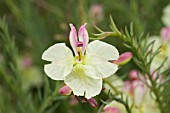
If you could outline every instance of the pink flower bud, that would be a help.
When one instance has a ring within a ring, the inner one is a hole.
[[[32,59],[29,57],[27,56],[23,58],[22,64],[25,69],[31,67],[32,63]]]
[[[161,33],[161,37],[162,37],[164,42],[167,42],[170,38],[170,27],[164,27],[163,29],[162,27]]]
[[[119,109],[115,107],[107,107],[104,111],[104,113],[121,113]]]
[[[92,107],[97,108],[98,106],[98,104],[94,98],[89,98],[91,99],[87,99],[87,101]]]
[[[139,72],[136,70],[132,70],[131,72],[130,70],[129,77],[131,80],[135,80],[139,78],[138,77]]]
[[[102,21],[104,16],[103,10],[103,6],[99,4],[95,4],[91,6],[89,14],[90,14],[91,21],[92,19],[93,21],[93,22],[97,23]]]
[[[59,89],[59,93],[62,95],[70,95],[72,91],[70,87],[66,85],[64,86]]]
[[[123,65],[127,63],[131,60],[132,56],[132,53],[130,52],[126,52],[122,54],[121,54],[119,58],[117,58],[119,59],[113,62],[114,63],[119,65]]]

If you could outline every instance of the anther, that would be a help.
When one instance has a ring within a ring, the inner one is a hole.
[[[84,44],[80,41],[77,42],[77,47],[82,47],[83,45]]]

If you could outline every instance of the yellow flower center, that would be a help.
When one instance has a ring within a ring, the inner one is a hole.
[[[78,56],[75,56],[75,65],[78,64],[84,64],[84,60],[85,56],[82,54],[82,50],[80,49],[83,47],[78,47],[78,51],[77,49],[78,53]]]

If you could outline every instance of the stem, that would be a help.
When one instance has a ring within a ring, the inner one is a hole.
[[[146,55],[142,55],[138,54],[139,52],[138,53],[139,49],[138,51],[137,49],[133,44],[133,43],[128,42],[130,46],[131,46],[133,51],[135,52],[133,53],[137,53],[136,56],[138,59],[139,57],[139,61],[143,63],[142,64],[144,68],[144,70],[143,70],[145,74],[146,74],[149,76],[149,80],[151,83],[152,88],[151,86],[152,89],[151,89],[156,97],[156,102],[158,103],[161,113],[163,113],[163,107],[161,102],[160,97],[157,90],[156,86],[155,81],[153,81],[152,75],[149,73],[151,72],[150,65],[147,65],[145,59],[144,61],[144,56]],[[136,41],[135,45],[139,45],[141,44],[138,44]],[[126,37],[121,37],[121,39],[124,39]],[[131,40],[133,40],[132,38]]]
[[[124,105],[126,109],[126,110],[128,113],[132,113],[130,108],[129,107],[128,102],[127,104],[124,100],[123,102],[123,99],[118,98],[114,96],[113,99],[118,102]]]
[[[108,80],[104,79],[103,81],[109,85],[112,89],[114,92],[115,90],[116,95],[120,93],[116,88],[116,87],[113,86]]]
[[[157,90],[155,81],[152,79],[152,75],[150,74],[151,70],[150,67],[150,63],[148,66],[144,57],[145,56],[145,52],[144,55],[141,55],[139,54],[142,49],[141,45],[137,42],[135,41],[133,36],[130,36],[130,39],[129,37],[118,32],[113,31],[115,32],[113,32],[105,32],[102,34],[107,33],[104,35],[99,36],[95,39],[100,39],[102,38],[100,37],[105,38],[109,36],[118,37],[125,41],[125,43],[129,45],[131,48],[132,46],[132,50],[134,54],[134,58],[135,56],[139,62],[140,61],[142,65],[142,66],[141,70],[147,75],[149,76],[149,79],[151,83],[151,87],[152,85],[151,89],[153,92],[156,98],[156,102],[158,103],[161,113],[163,113],[163,108],[160,97],[158,90]],[[113,85],[108,82],[108,81],[104,81],[114,90],[115,90],[115,88],[111,86]],[[125,106],[127,109],[128,112],[130,110],[126,107],[128,106]],[[140,68],[139,64],[136,63],[139,67]],[[140,46],[139,50],[138,47],[138,46]]]
[[[53,99],[57,94],[57,90],[59,89],[55,90],[54,91],[52,94],[53,95],[48,96],[44,101],[41,106],[38,113],[44,113],[45,110],[48,106],[53,100]]]

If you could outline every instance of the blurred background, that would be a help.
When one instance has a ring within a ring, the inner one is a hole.
[[[46,49],[53,44],[60,42],[65,42],[70,47],[68,41],[69,29],[69,23],[73,23],[77,29],[84,23],[88,23],[87,27],[90,37],[93,37],[92,33],[97,33],[92,24],[96,25],[105,31],[110,31],[109,24],[109,17],[111,14],[117,26],[120,30],[124,30],[124,27],[128,25],[132,22],[134,23],[134,30],[136,35],[138,36],[142,33],[148,33],[151,35],[159,35],[162,27],[164,26],[161,19],[163,12],[163,8],[167,6],[170,2],[169,0],[0,0],[0,17],[5,16],[8,24],[10,35],[15,41],[15,47],[10,51],[16,50],[16,52],[12,52],[4,55],[10,43],[0,42],[0,113],[71,113],[83,113],[92,112],[96,113],[97,110],[84,103],[77,104],[72,97],[65,97],[58,94],[58,89],[64,85],[62,82],[54,81],[48,78],[44,73],[43,66],[46,62],[41,60],[41,56],[45,49]],[[120,40],[109,37],[109,38],[103,40],[116,46],[121,53],[129,50],[123,47]],[[132,60],[128,65],[119,70],[117,74],[121,76],[130,70],[136,68]],[[97,99],[101,97],[108,98],[103,94],[96,98]],[[13,67],[10,65],[13,64]]]

